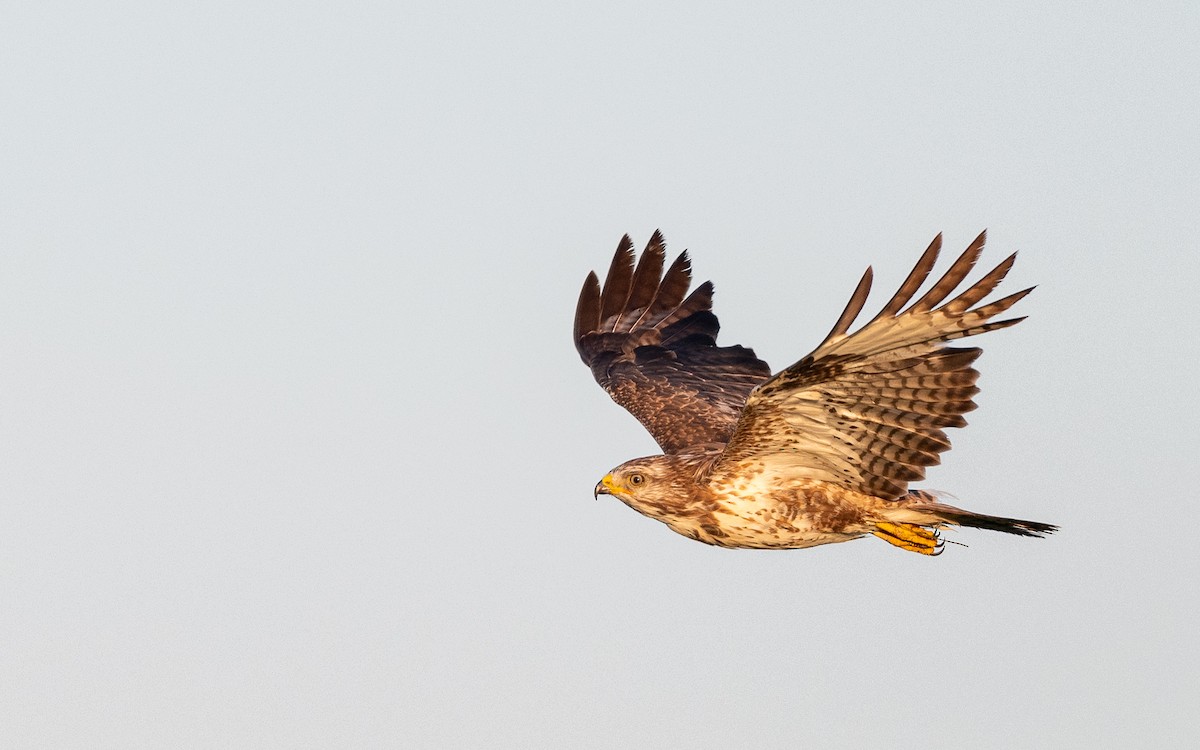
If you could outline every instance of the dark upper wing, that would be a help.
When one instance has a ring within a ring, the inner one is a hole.
[[[637,265],[630,237],[622,237],[602,289],[594,271],[585,279],[575,315],[574,342],[583,361],[609,395],[641,421],[665,452],[672,453],[694,445],[726,442],[731,435],[750,391],[770,376],[769,368],[746,347],[716,347],[719,322],[711,310],[713,286],[707,281],[685,298],[691,282],[690,261],[684,251],[664,273],[665,242],[656,230]]]
[[[836,325],[817,350],[754,390],[734,436],[713,471],[738,473],[751,465],[768,468],[786,477],[819,479],[887,499],[898,498],[907,491],[907,482],[923,478],[925,467],[939,463],[939,454],[951,446],[943,428],[965,426],[963,414],[975,408],[977,371],[971,366],[980,353],[979,348],[947,348],[945,342],[1013,325],[1024,318],[991,321],[1030,292],[1030,288],[991,303],[974,308],[1003,279],[1015,259],[1015,253],[952,300],[944,302],[972,269],[984,246],[985,234],[981,234],[925,295],[901,312],[928,276],[937,259],[942,237],[937,236],[895,295],[875,318],[853,334],[846,334],[867,299],[872,277],[869,267]]]

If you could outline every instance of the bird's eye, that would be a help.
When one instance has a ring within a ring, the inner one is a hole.
[[[641,474],[632,474],[629,478],[629,484],[633,486],[637,486],[643,484],[646,478]]]

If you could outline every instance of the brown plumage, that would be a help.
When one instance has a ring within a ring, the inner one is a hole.
[[[935,267],[942,236],[932,242],[897,292],[871,321],[850,334],[871,290],[872,272],[868,267],[833,329],[812,353],[774,376],[750,348],[716,346],[719,324],[712,310],[713,286],[707,281],[689,295],[691,264],[685,251],[665,270],[665,242],[656,231],[637,263],[629,236],[622,238],[602,287],[594,272],[586,278],[575,314],[575,347],[599,384],[649,430],[666,455],[636,459],[614,469],[596,486],[596,494],[610,494],[685,535],[712,544],[731,547],[792,548],[844,541],[870,533],[907,550],[934,555],[942,549],[937,529],[952,523],[1036,537],[1056,530],[1053,525],[977,514],[942,504],[931,493],[907,488],[951,446],[944,428],[965,426],[964,413],[975,408],[978,348],[947,348],[946,342],[1014,325],[1024,318],[995,320],[1033,289],[976,307],[1003,279],[1015,261],[1015,254],[951,299],[982,253],[986,234],[981,234],[924,295],[909,304]]]
[[[711,282],[705,282],[684,299],[691,282],[690,262],[685,250],[663,275],[665,245],[661,233],[656,231],[635,268],[633,245],[628,235],[621,239],[602,290],[594,272],[587,277],[577,307],[574,329],[576,348],[600,385],[618,402],[643,423],[666,453],[676,453],[693,445],[728,442],[750,391],[770,376],[770,369],[747,348],[715,346],[719,323],[711,310],[713,290]]]

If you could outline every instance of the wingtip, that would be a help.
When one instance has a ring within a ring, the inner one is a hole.
[[[611,262],[608,275],[606,278],[606,283],[616,270],[623,266],[628,265],[631,272],[635,255],[634,247],[632,239],[629,234],[623,234],[615,251]]]
[[[861,311],[869,295],[873,282],[873,267],[869,265],[860,279],[846,306],[833,327],[822,342],[822,346],[839,336],[844,336],[848,331]]]
[[[631,239],[627,233],[622,238],[618,245],[603,284],[601,292],[599,317],[601,321],[607,320],[621,311],[628,297],[635,267],[635,253]]]
[[[987,238],[987,230],[985,227],[970,244],[964,252],[964,255],[974,252],[977,258],[980,254],[981,255],[986,244]]]
[[[595,271],[591,271],[584,281],[577,304],[573,330],[573,336],[577,349],[583,356],[582,341],[584,336],[598,328],[601,297],[601,292],[599,279]]]

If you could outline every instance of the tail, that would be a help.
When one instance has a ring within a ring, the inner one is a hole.
[[[965,510],[939,502],[934,495],[926,491],[914,490],[887,515],[888,521],[878,523],[874,535],[903,549],[927,555],[938,555],[943,547],[937,527],[949,524],[997,531],[1020,536],[1041,538],[1058,530],[1056,525],[1040,522],[986,515]]]
[[[964,510],[938,503],[931,506],[918,506],[914,509],[926,510],[943,522],[964,526],[1002,532],[1021,536],[1041,538],[1058,530],[1058,526],[1047,523],[987,515]]]
[[[1058,530],[1056,525],[1033,521],[986,515],[965,510],[939,502],[935,493],[922,490],[910,490],[902,508],[931,516],[933,524],[946,523],[1007,533],[1021,536],[1041,538]]]

